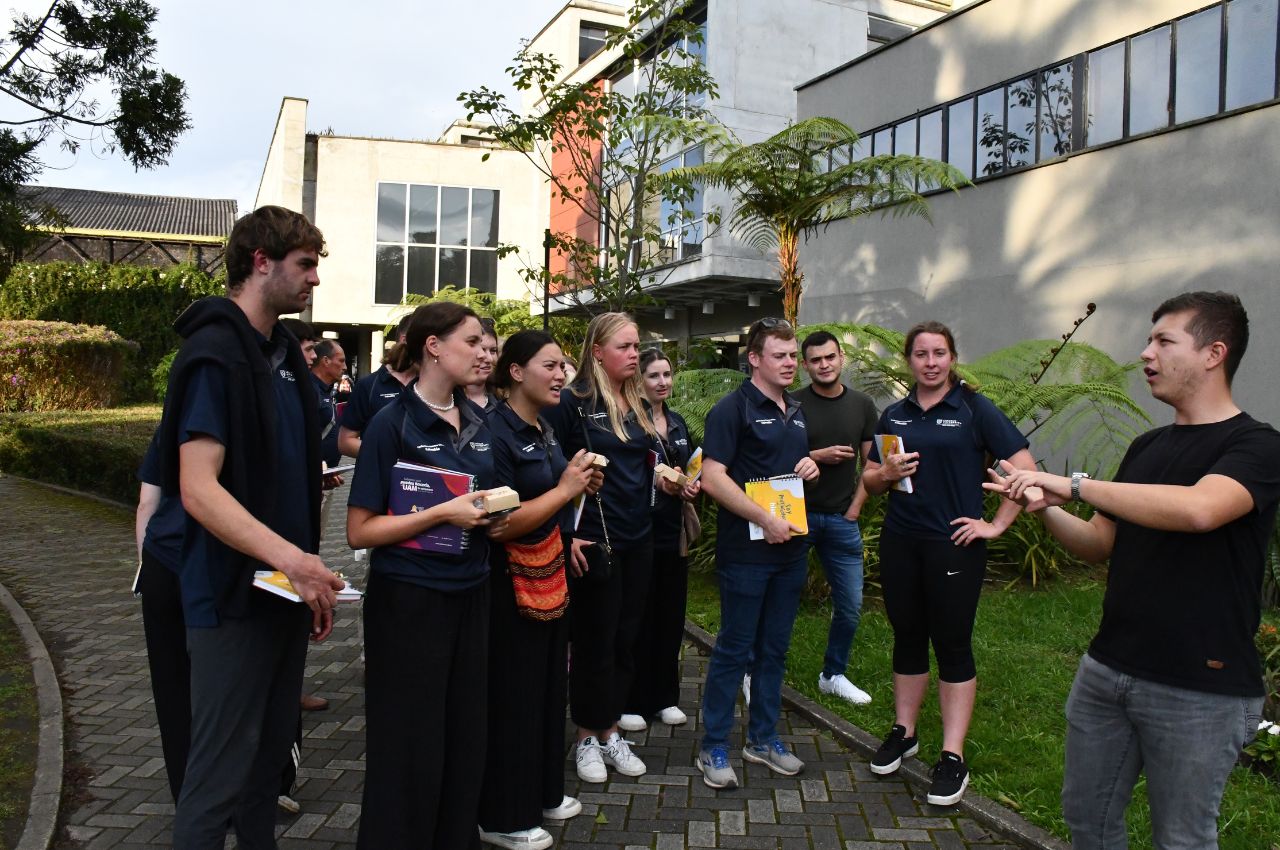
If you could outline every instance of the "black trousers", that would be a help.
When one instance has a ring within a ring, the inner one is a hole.
[[[138,586],[142,596],[141,602],[144,632],[154,701],[165,767],[173,799],[177,801],[180,794],[190,746],[191,707],[190,683],[191,666],[186,643],[187,638],[178,576],[144,548]]]
[[[645,613],[635,647],[635,675],[624,712],[649,718],[665,708],[678,705],[679,699],[679,654],[683,640],[688,587],[688,561],[675,549],[655,549]]]
[[[362,850],[457,850],[474,846],[478,841],[476,823],[483,776],[487,725],[489,583],[464,592],[445,593],[370,573],[364,604],[366,671],[366,775],[357,845]]]
[[[570,713],[575,725],[588,730],[606,730],[616,723],[628,697],[635,671],[634,652],[644,614],[652,561],[652,540],[647,536],[640,540],[614,544],[614,566],[607,581],[586,577],[569,579],[571,660],[570,671]]]
[[[484,830],[507,833],[534,828],[542,823],[541,809],[559,807],[564,794],[565,725],[568,625],[567,616],[545,623],[526,618],[517,613],[511,579],[496,558],[491,579],[489,666],[489,714],[486,765],[478,822]]]

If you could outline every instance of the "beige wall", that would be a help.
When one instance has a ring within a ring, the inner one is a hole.
[[[285,96],[282,101],[254,204],[254,209],[264,205],[276,205],[302,212],[304,158],[307,100]]]

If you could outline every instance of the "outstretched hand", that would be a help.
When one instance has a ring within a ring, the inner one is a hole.
[[[1039,470],[1019,469],[1003,459],[999,463],[1000,472],[988,469],[988,477],[992,480],[982,484],[984,489],[998,493],[1005,498],[1018,503],[1028,512],[1036,512],[1052,506],[1064,505],[1071,498],[1071,478],[1053,475]]]

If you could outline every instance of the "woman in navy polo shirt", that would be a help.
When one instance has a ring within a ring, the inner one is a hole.
[[[679,651],[683,639],[688,577],[688,561],[680,546],[684,514],[683,501],[695,499],[700,489],[700,482],[693,482],[683,490],[665,479],[657,478],[653,523],[654,557],[645,615],[636,645],[636,673],[619,727],[625,731],[638,731],[646,728],[648,718],[656,716],[666,725],[681,725],[688,720],[677,704],[679,695]],[[659,436],[659,460],[668,466],[682,470],[686,467],[693,450],[688,427],[682,416],[665,405],[672,391],[673,371],[671,362],[659,348],[649,348],[640,355],[640,370],[650,414]]]
[[[1021,508],[1005,499],[990,522],[983,519],[983,483],[988,465],[1002,458],[1021,468],[1035,469],[1026,438],[990,400],[965,385],[954,371],[955,341],[949,328],[933,320],[913,326],[905,336],[904,355],[916,381],[906,398],[885,408],[875,433],[899,435],[906,451],[881,458],[876,440],[862,479],[869,493],[891,493],[880,540],[881,581],[887,615],[894,630],[893,670],[896,717],[894,726],[871,762],[871,771],[882,775],[896,772],[903,758],[918,752],[916,722],[929,682],[929,646],[932,641],[939,672],[939,694],[943,731],[942,752],[933,770],[928,802],[939,806],[957,803],[968,784],[968,768],[962,757],[976,692],[976,671],[972,650],[972,631],[986,566],[986,540],[1000,536],[1013,521]],[[912,479],[913,493],[890,488],[908,476]]]
[[[605,313],[594,317],[588,329],[575,382],[562,392],[560,404],[546,414],[566,454],[585,448],[608,458],[604,484],[596,497],[587,497],[569,554],[572,661],[570,673],[570,715],[578,728],[576,758],[578,776],[583,782],[602,783],[607,780],[607,765],[628,776],[641,776],[647,768],[616,730],[634,671],[633,650],[643,615],[652,561],[651,519],[652,467],[656,454],[656,433],[645,407],[638,369],[639,341],[637,326],[626,313]],[[590,547],[613,550],[609,568],[600,557],[594,571],[585,552]]]
[[[489,600],[488,542],[480,525],[497,534],[506,521],[489,522],[475,501],[495,482],[490,432],[480,409],[466,399],[462,386],[473,381],[486,361],[478,317],[471,309],[453,303],[436,303],[417,308],[409,321],[403,359],[418,365],[418,379],[376,415],[365,430],[349,498],[347,532],[351,547],[372,549],[365,603],[367,766],[358,844],[359,848],[466,847],[473,843],[484,766],[475,754],[483,749],[486,725]],[[387,513],[393,466],[400,460],[473,474],[479,492],[459,496],[422,512],[393,516]],[[434,526],[446,523],[472,530],[467,548],[459,554],[444,554],[396,545]],[[399,362],[393,368],[404,372],[411,363]]]
[[[558,404],[565,381],[562,350],[546,332],[525,329],[508,338],[494,373],[494,386],[502,397],[489,417],[497,479],[518,491],[521,502],[491,550],[491,608],[489,659],[490,702],[487,759],[479,819],[482,841],[496,846],[535,849],[552,846],[552,836],[540,826],[543,819],[564,820],[581,812],[581,802],[564,794],[565,707],[568,622],[563,606],[564,555],[561,531],[570,503],[585,490],[597,490],[604,477],[590,467],[585,450],[567,461],[541,410]],[[532,590],[534,598],[516,597],[506,542],[517,548],[516,561],[540,573],[552,568],[551,577]]]

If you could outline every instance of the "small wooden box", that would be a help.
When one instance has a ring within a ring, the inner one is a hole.
[[[688,484],[689,480],[688,476],[673,468],[663,463],[658,462],[655,466],[654,471],[657,476],[675,484],[682,488]]]
[[[520,507],[520,498],[515,490],[506,486],[501,486],[490,490],[483,500],[483,508],[490,515],[498,515],[511,512]]]

